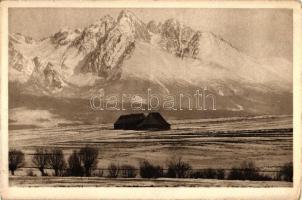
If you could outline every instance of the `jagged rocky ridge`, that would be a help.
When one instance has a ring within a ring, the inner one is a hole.
[[[161,88],[163,93],[173,93],[173,88],[195,88],[206,84],[216,95],[233,97],[256,93],[278,93],[277,89],[283,92],[291,92],[292,82],[292,67],[290,63],[281,59],[274,59],[273,62],[267,60],[263,62],[244,54],[222,38],[212,33],[193,29],[174,19],[169,19],[163,22],[150,21],[146,24],[139,19],[133,12],[123,10],[115,20],[107,14],[92,24],[82,29],[62,29],[48,38],[36,41],[21,34],[11,34],[9,40],[9,48],[10,82],[22,82],[24,88],[23,92],[46,95],[73,96],[87,96],[91,93],[107,87],[111,90],[121,90],[139,89],[143,85],[155,86]],[[242,102],[239,103],[232,99],[233,106],[242,109]],[[137,82],[144,83],[137,86]]]

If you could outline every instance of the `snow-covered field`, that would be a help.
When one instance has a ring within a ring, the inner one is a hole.
[[[155,164],[162,165],[165,169],[169,158],[181,156],[183,160],[189,162],[193,169],[215,168],[228,169],[239,165],[244,161],[252,161],[262,170],[276,169],[288,162],[292,162],[292,116],[269,116],[265,117],[237,118],[214,119],[208,120],[181,120],[169,121],[172,125],[170,131],[159,131],[155,132],[143,131],[136,131],[114,130],[112,124],[88,125],[63,127],[30,129],[18,130],[11,130],[9,134],[9,147],[19,149],[25,152],[26,166],[31,167],[31,157],[37,147],[57,147],[62,148],[66,158],[74,151],[86,145],[93,146],[99,148],[99,157],[98,168],[107,168],[109,163],[124,164],[130,164],[138,167],[139,163],[142,159],[146,159]],[[91,186],[96,185],[101,187],[104,182],[105,185],[119,185],[117,180],[109,181],[101,179],[87,178],[89,179],[67,178],[63,181],[49,176],[46,180],[40,177],[23,177],[28,169],[21,169],[16,171],[17,176],[11,179],[11,184],[37,185],[46,183],[49,178],[49,184],[55,184],[64,185],[68,186],[69,182],[73,180],[75,185],[80,185],[82,184]],[[185,182],[172,180],[174,181],[168,181],[174,185],[196,182],[202,186],[214,185],[229,186],[235,186],[239,182],[233,181],[228,181],[186,180]],[[135,185],[142,183],[149,185],[155,182],[141,180],[132,182]],[[246,181],[241,183],[244,186],[257,185],[258,182],[251,182]],[[131,180],[123,180],[120,185],[132,183]],[[155,184],[165,185],[167,181],[162,182],[159,179]],[[34,170],[35,175],[41,176],[38,172]],[[270,186],[277,184],[269,181]],[[260,187],[264,184],[259,182]],[[96,184],[93,180],[97,180]],[[282,185],[288,183],[280,183]]]
[[[292,182],[262,181],[248,181],[226,180],[200,179],[176,179],[166,178],[150,179],[128,178],[110,179],[98,177],[38,177],[11,177],[10,181],[14,183],[14,186],[19,186],[38,187],[42,186],[49,187],[110,187],[179,187],[183,186],[190,187],[248,187],[292,187]]]

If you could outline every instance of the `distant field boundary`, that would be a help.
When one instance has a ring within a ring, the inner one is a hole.
[[[227,134],[234,133],[238,134],[236,133],[272,133],[279,132],[284,133],[289,132],[293,132],[293,128],[279,128],[269,129],[266,128],[262,129],[251,129],[233,130],[228,131],[226,130],[216,130],[218,131],[213,130],[203,131],[197,133],[210,133],[221,134],[225,133]],[[238,135],[235,136],[238,137],[243,137],[239,135]],[[182,130],[180,129],[172,129],[175,130]],[[244,135],[243,135],[244,138],[246,136]]]
[[[257,187],[293,187],[293,182],[277,181],[268,181],[228,180],[206,179],[192,179],[184,178],[186,179],[170,178],[158,178],[154,179],[138,178],[121,178],[111,179],[103,177],[40,177],[19,176],[9,177],[9,183],[11,186],[34,187],[46,187],[44,186],[53,187]]]
[[[268,174],[276,174],[280,172],[281,172],[281,170],[282,166],[273,166],[264,168],[276,168],[275,170],[271,169],[262,169],[265,167],[257,167],[259,173]],[[189,170],[192,172],[205,172],[210,169],[217,170],[222,170],[226,172],[229,172],[233,170],[234,168],[194,168]],[[92,171],[95,173],[99,173],[99,174],[103,172],[108,172],[111,170],[107,168],[97,168]],[[25,167],[21,167],[18,169],[25,169],[23,170],[30,169],[37,169],[37,167],[29,167],[23,166]],[[140,168],[135,168],[131,169],[131,170],[139,172],[140,170]],[[243,171],[246,169],[242,169],[238,167],[239,168],[235,168],[235,169],[239,171]],[[167,172],[168,170],[168,168],[162,168],[163,172]],[[53,170],[52,168],[48,167],[46,167],[45,170]],[[128,169],[119,168],[119,170],[126,170]],[[66,172],[70,171],[67,169],[62,170]]]

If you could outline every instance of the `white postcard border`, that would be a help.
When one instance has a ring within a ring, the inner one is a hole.
[[[1,153],[0,160],[1,165],[0,190],[5,199],[235,199],[297,199],[300,192],[301,172],[301,72],[300,68],[301,64],[301,12],[299,3],[292,1],[284,1],[280,2],[272,1],[214,1],[116,1],[24,1],[5,1],[1,3],[1,106],[1,138],[0,149]],[[293,117],[294,151],[294,188],[228,188],[224,187],[214,188],[185,187],[169,188],[123,188],[101,187],[95,188],[91,187],[83,188],[53,188],[49,187],[33,188],[9,187],[8,180],[8,81],[8,8],[11,7],[77,7],[94,8],[98,7],[119,8],[117,7],[130,8],[138,8],[142,7],[153,8],[227,8],[284,8],[293,9],[294,26],[293,35],[293,64],[294,68],[293,73],[293,94],[294,102]]]

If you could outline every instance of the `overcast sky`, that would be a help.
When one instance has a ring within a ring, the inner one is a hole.
[[[170,18],[174,18],[179,20],[195,29],[203,31],[210,31],[222,37],[229,42],[242,51],[253,57],[282,57],[292,62],[292,43],[293,27],[292,14],[291,10],[283,9],[128,9],[135,13],[140,19],[146,23],[151,20],[159,21],[163,21]],[[61,28],[67,27],[72,28],[82,28],[92,23],[96,20],[104,15],[109,14],[116,19],[121,9],[79,8],[9,8],[9,33],[18,32],[32,37],[38,39],[49,36],[56,32]]]

